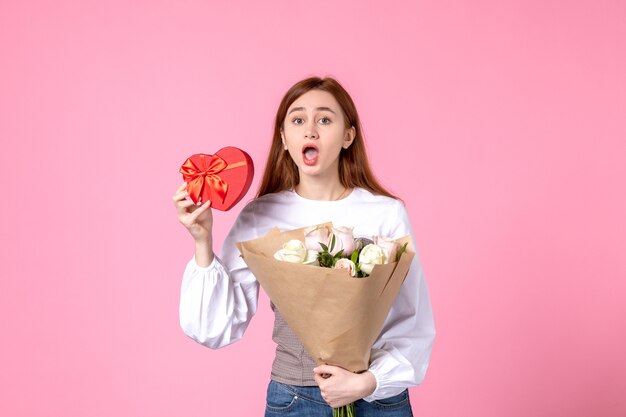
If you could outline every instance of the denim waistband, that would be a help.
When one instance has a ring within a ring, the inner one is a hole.
[[[271,380],[282,388],[304,399],[324,405],[328,405],[321,395],[320,390],[318,386],[300,386],[290,385],[279,382],[275,380]]]

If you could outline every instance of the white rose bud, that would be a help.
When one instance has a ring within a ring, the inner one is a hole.
[[[359,268],[365,273],[369,275],[372,271],[374,266],[377,265],[383,264],[385,259],[385,254],[382,248],[374,244],[369,244],[364,247],[360,253],[358,262],[359,264]]]
[[[346,269],[349,273],[353,278],[356,274],[356,267],[354,263],[350,260],[346,258],[340,258],[335,264],[334,268],[337,269]]]
[[[291,240],[283,245],[283,248],[279,250],[274,254],[274,258],[278,260],[283,261],[294,263],[303,263],[307,256],[307,250],[303,242],[299,240]]]

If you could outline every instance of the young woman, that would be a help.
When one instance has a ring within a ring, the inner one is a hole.
[[[219,257],[212,250],[212,217],[209,200],[197,207],[189,198],[183,182],[173,197],[179,220],[189,231],[195,240],[195,253],[184,270],[180,302],[180,325],[188,336],[209,348],[220,348],[241,339],[257,308],[259,284],[239,255],[234,243],[263,236],[273,227],[288,230],[331,221],[336,226],[351,226],[356,237],[388,236],[394,238],[410,235],[416,248],[411,225],[404,205],[377,182],[369,167],[359,119],[354,103],[343,87],[335,79],[311,77],[298,82],[287,91],[277,110],[273,139],[264,174],[257,197],[243,208],[226,238]],[[332,409],[355,401],[357,416],[412,416],[407,388],[421,383],[427,370],[435,333],[430,301],[423,271],[416,254],[402,288],[372,349],[369,370],[358,375],[338,367],[326,365],[317,366],[272,303],[275,316],[273,338],[277,346],[267,393],[266,417],[288,414],[292,416],[332,416]]]

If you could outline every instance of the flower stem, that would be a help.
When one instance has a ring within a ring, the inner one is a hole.
[[[354,403],[350,403],[341,407],[333,409],[333,417],[356,417],[355,409],[355,405]]]

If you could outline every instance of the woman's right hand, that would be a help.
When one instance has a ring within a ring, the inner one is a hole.
[[[176,191],[172,198],[176,207],[178,214],[178,220],[186,227],[197,243],[211,243],[212,235],[212,222],[213,224],[212,212],[210,208],[211,201],[201,202],[201,206],[196,206],[194,202],[186,197],[190,196],[186,190],[187,182],[183,182]]]

